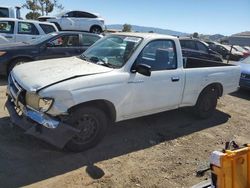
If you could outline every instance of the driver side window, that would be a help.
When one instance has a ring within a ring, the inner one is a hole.
[[[54,47],[75,47],[79,46],[79,36],[77,35],[66,35],[64,36],[60,36],[50,42],[51,46]]]
[[[154,71],[166,70],[175,69],[177,68],[177,59],[175,46],[174,41],[168,40],[156,40],[147,44],[138,57],[136,61],[136,64],[145,64],[151,66],[151,70]]]

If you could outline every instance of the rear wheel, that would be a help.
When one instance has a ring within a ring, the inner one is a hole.
[[[218,94],[218,90],[214,87],[208,87],[203,91],[199,97],[197,102],[194,108],[195,112],[195,114],[199,117],[203,119],[209,118],[214,112],[216,108],[217,104]]]
[[[15,66],[25,63],[25,62],[29,62],[31,60],[27,58],[18,58],[16,59],[15,59],[12,61],[10,63],[7,70],[7,75],[9,75],[9,74]]]
[[[99,34],[102,33],[102,28],[99,26],[92,26],[90,30],[91,33]]]
[[[108,124],[107,118],[105,113],[101,110],[97,108],[93,107],[83,107],[72,111],[71,115],[67,121],[67,123],[76,128],[80,130],[80,132],[76,135],[67,143],[65,147],[69,150],[75,152],[80,152],[88,149],[97,145],[104,136],[105,135]]]

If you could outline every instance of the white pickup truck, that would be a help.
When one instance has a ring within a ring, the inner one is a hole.
[[[183,107],[193,107],[194,112],[201,118],[207,118],[212,115],[216,107],[218,97],[237,90],[240,77],[240,67],[216,62],[204,63],[196,59],[183,60],[180,44],[178,38],[165,35],[133,33],[120,33],[106,36],[91,47],[79,57],[46,60],[22,64],[15,67],[8,78],[8,99],[6,103],[12,122],[25,129],[27,133],[61,148],[65,147],[73,151],[82,151],[96,145],[105,134],[106,129],[111,123]]]

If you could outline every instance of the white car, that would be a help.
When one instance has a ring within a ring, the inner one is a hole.
[[[209,118],[215,110],[218,98],[228,93],[236,91],[239,85],[240,73],[240,67],[223,63],[198,61],[200,59],[188,59],[184,62],[179,38],[167,35],[132,33],[120,33],[106,36],[92,46],[79,57],[73,57],[38,61],[19,65],[14,68],[9,77],[7,93],[9,99],[6,105],[13,123],[25,129],[28,134],[35,136],[61,148],[65,146],[69,149],[75,151],[81,151],[96,145],[104,135],[110,123],[143,116],[188,106],[192,108],[196,115],[202,118]],[[14,109],[20,109],[23,113],[21,118]],[[31,121],[25,121],[24,116]]]
[[[26,42],[28,41],[37,39],[46,34],[54,32],[58,32],[58,31],[57,27],[53,24],[51,23],[41,22],[30,20],[23,20],[12,18],[0,18],[0,36],[5,38],[8,42],[9,43],[22,42]]]
[[[16,6],[16,7],[0,6],[0,18],[16,18],[20,19],[21,18],[20,11],[21,7]]]
[[[84,31],[99,34],[103,32],[105,28],[104,19],[99,16],[98,14],[80,11],[69,11],[59,14],[58,16],[54,17],[43,16],[39,17],[40,22],[41,21],[47,21],[53,23],[57,26],[59,30],[65,30]]]

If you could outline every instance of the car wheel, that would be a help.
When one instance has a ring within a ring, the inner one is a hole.
[[[99,34],[102,33],[102,30],[100,26],[92,26],[90,30],[90,34],[91,33]]]
[[[7,75],[9,75],[9,74],[15,66],[22,64],[26,62],[29,62],[30,60],[31,59],[23,58],[20,58],[16,59],[12,61],[11,62],[8,67],[7,71]]]
[[[76,128],[80,130],[80,132],[76,135],[66,144],[65,148],[70,151],[76,152],[80,152],[88,149],[98,144],[104,136],[106,132],[108,124],[107,117],[105,113],[101,110],[97,108],[93,107],[83,107],[72,111],[69,118],[69,119],[65,122]]]
[[[200,95],[195,106],[194,107],[195,114],[199,117],[203,119],[209,118],[214,112],[216,108],[217,104],[218,96],[218,92],[216,88],[214,87],[209,87],[205,89]]]

